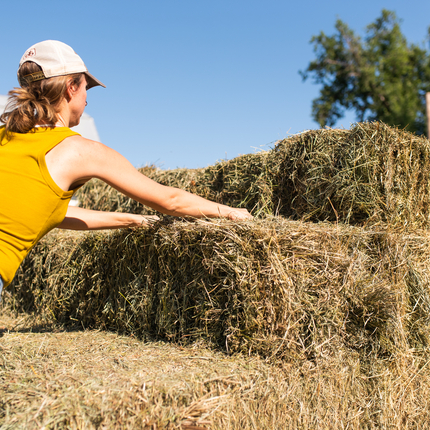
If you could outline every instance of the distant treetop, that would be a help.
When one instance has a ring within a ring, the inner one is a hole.
[[[415,44],[409,44],[401,31],[396,13],[383,9],[380,17],[366,27],[366,33],[364,41],[358,36],[341,20],[336,20],[334,36],[327,36],[322,32],[311,39],[316,57],[301,74],[304,80],[311,76],[314,82],[322,85],[320,96],[312,101],[312,117],[322,126],[333,126],[337,120],[343,117],[346,110],[353,110],[358,121],[377,120],[421,134],[427,134],[425,96],[426,92],[430,92],[430,56],[428,50]]]

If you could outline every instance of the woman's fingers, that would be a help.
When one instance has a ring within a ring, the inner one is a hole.
[[[240,209],[238,208],[233,210],[228,214],[228,218],[231,220],[241,220],[252,219],[253,217],[248,211],[247,209]]]
[[[158,216],[154,215],[144,215],[146,216],[142,216],[142,219],[141,226],[150,226],[157,222],[157,221],[161,219]]]

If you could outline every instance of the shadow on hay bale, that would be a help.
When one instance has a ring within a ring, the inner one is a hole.
[[[153,229],[131,229],[110,233],[84,233],[76,236],[60,232],[48,236],[38,244],[20,270],[12,287],[4,295],[6,305],[17,311],[30,310],[61,323],[77,323],[86,327],[106,328],[134,334],[145,339],[165,339],[186,343],[202,339],[223,350],[293,360],[338,354],[340,350],[358,351],[364,356],[374,355],[391,356],[426,347],[430,340],[428,269],[425,263],[430,255],[429,237],[401,235],[387,230],[366,230],[356,227],[304,223],[273,218],[237,223],[221,220],[159,222]]]
[[[337,221],[357,225],[370,225],[382,222],[404,227],[429,227],[430,186],[428,173],[430,169],[430,142],[425,138],[376,122],[372,123],[358,123],[349,130],[315,130],[296,135],[277,143],[273,150],[240,156],[228,161],[223,161],[203,169],[180,169],[165,171],[152,167],[141,168],[142,173],[163,184],[181,188],[218,202],[239,207],[245,207],[256,216],[274,214],[298,220],[317,221]],[[102,210],[113,210],[152,213],[147,208],[120,194],[100,181],[92,181],[82,188],[79,197],[84,207]]]

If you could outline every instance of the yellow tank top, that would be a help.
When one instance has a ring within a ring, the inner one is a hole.
[[[4,138],[4,127],[0,127],[0,273],[6,287],[11,282],[19,266],[24,258],[41,237],[62,222],[65,216],[69,202],[75,190],[63,191],[52,179],[47,168],[44,155],[67,137],[79,134],[65,127],[57,127],[53,129],[37,128],[25,134],[19,133],[13,133],[9,139]]]

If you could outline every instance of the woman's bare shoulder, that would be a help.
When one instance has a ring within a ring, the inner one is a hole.
[[[74,164],[77,163],[97,163],[102,160],[112,157],[116,151],[114,151],[103,143],[85,138],[79,135],[74,135],[66,138],[52,150],[52,154],[59,162],[59,159],[66,160],[70,163]]]
[[[100,142],[85,138],[80,135],[73,135],[64,139],[59,146],[63,148],[72,149],[79,149],[84,151],[87,150],[104,150],[109,148],[107,146]]]
[[[114,171],[118,171],[121,166],[126,169],[130,169],[135,170],[123,156],[116,151],[100,142],[88,139],[78,135],[74,135],[66,138],[58,147],[57,157],[59,161],[67,162],[73,169],[77,175],[82,174],[86,177],[90,176],[97,177],[101,179],[111,179],[112,169],[115,168]]]
[[[76,187],[76,184],[82,184],[93,177],[97,177],[101,166],[114,157],[112,157],[112,150],[102,143],[88,139],[78,135],[74,135],[66,138],[45,155],[45,159],[48,170],[56,183],[65,190]]]

